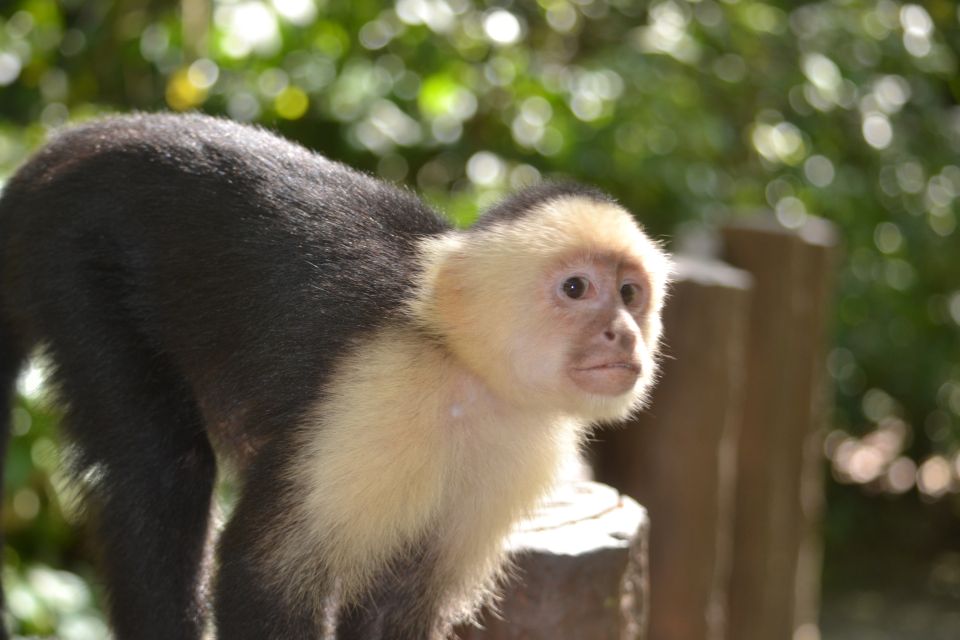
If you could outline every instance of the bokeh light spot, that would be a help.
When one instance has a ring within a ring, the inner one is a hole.
[[[885,115],[877,113],[873,113],[864,118],[862,126],[862,134],[866,142],[872,147],[876,149],[885,149],[891,144],[893,137],[893,130],[890,122]]]
[[[903,243],[903,236],[898,226],[891,222],[882,222],[875,227],[874,234],[874,240],[875,244],[880,251],[886,254],[890,254],[894,253],[900,249]]]
[[[295,120],[304,116],[309,106],[309,99],[306,93],[298,87],[294,86],[288,86],[279,93],[274,100],[274,108],[278,115],[283,118],[289,120]]]
[[[10,85],[19,77],[22,67],[19,57],[9,52],[0,52],[0,86]]]
[[[835,170],[832,162],[824,156],[820,155],[811,155],[804,163],[803,167],[805,176],[808,181],[815,186],[823,188],[828,186],[833,182],[835,175]]]
[[[305,26],[310,24],[315,20],[317,13],[317,8],[314,0],[271,0],[273,6],[277,13],[291,23],[300,26]]]
[[[179,69],[168,79],[165,95],[167,104],[174,110],[181,111],[192,109],[203,103],[207,96],[207,90],[196,85],[191,81],[189,69]]]
[[[931,498],[940,498],[951,489],[952,474],[949,463],[943,456],[935,455],[930,457],[922,463],[917,473],[917,486],[922,494]]]
[[[522,34],[522,27],[518,18],[512,13],[503,9],[497,9],[489,13],[484,19],[483,23],[484,31],[489,39],[495,43],[503,45],[507,45],[515,43],[519,40]]]
[[[502,160],[496,155],[490,152],[484,151],[480,151],[471,156],[466,165],[466,170],[468,178],[475,184],[489,187],[497,184],[502,181],[506,173],[506,168]]]

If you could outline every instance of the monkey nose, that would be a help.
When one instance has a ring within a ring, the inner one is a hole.
[[[605,340],[609,343],[628,350],[633,348],[636,343],[636,337],[635,333],[630,327],[624,326],[614,323],[603,330],[602,335]]]

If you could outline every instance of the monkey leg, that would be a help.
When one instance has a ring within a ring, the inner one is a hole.
[[[292,447],[282,437],[263,448],[247,469],[239,500],[219,542],[214,611],[218,638],[233,640],[312,640],[324,637],[324,607],[330,594],[330,583],[321,569],[311,562],[314,558],[302,537],[304,523],[295,521],[289,500],[303,499],[284,484],[289,475],[285,470]],[[285,551],[306,556],[303,560],[279,566]]]
[[[335,640],[434,640],[437,636],[440,591],[435,583],[435,550],[426,544],[407,550],[380,572],[377,580],[369,586],[361,601],[341,608],[338,615],[333,614],[337,604],[336,576],[329,575],[319,561],[320,552],[304,533],[309,524],[297,519],[305,516],[291,504],[304,498],[290,483],[291,444],[280,437],[261,451],[248,469],[240,500],[219,542],[215,613],[218,637],[233,640],[302,640],[328,637],[329,628],[337,617]]]
[[[92,526],[100,551],[100,565],[106,582],[111,623],[117,640],[199,640],[204,630],[206,614],[205,581],[209,566],[210,506],[216,471],[213,453],[189,390],[162,355],[147,349],[135,332],[119,323],[95,323],[86,315],[82,328],[74,324],[72,333],[54,331],[48,347],[56,365],[54,378],[67,405],[64,427],[73,446],[73,469],[83,484]]]
[[[361,602],[341,609],[337,626],[336,640],[438,640],[442,638],[439,614],[440,608],[438,598],[440,589],[435,576],[436,565],[433,549],[423,543],[419,548],[410,549],[381,574],[380,578]]]

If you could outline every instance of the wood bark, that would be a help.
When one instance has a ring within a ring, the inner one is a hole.
[[[739,640],[791,640],[803,625],[816,624],[819,598],[820,552],[819,524],[823,501],[822,435],[826,416],[826,389],[825,345],[837,243],[835,229],[826,221],[810,217],[797,229],[785,229],[771,216],[759,216],[722,229],[726,260],[752,274],[755,283],[751,309],[744,414],[739,440],[730,612],[730,637]]]

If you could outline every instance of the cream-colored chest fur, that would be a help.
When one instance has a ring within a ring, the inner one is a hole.
[[[478,584],[488,586],[500,563],[502,539],[514,522],[532,508],[550,486],[563,459],[577,447],[579,426],[558,416],[533,416],[506,406],[440,348],[411,334],[398,331],[381,335],[345,362],[310,424],[304,425],[296,480],[306,496],[299,506],[308,537],[299,548],[314,550],[323,566],[338,578],[347,597],[362,591],[384,562],[427,536],[431,544],[439,545],[439,587],[461,598],[470,597]]]

